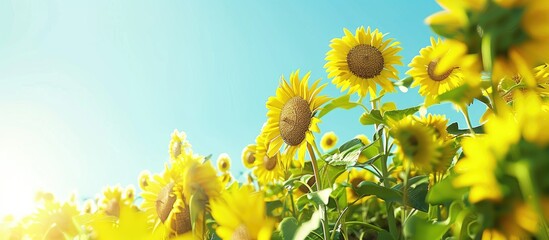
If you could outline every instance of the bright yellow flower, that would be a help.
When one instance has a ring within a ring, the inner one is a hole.
[[[258,177],[258,182],[263,185],[274,182],[279,181],[284,179],[287,165],[283,162],[283,158],[281,154],[277,153],[273,156],[269,157],[267,154],[267,150],[269,146],[268,140],[264,134],[260,134],[256,140],[256,150],[254,167],[254,175]]]
[[[180,132],[176,129],[175,129],[171,136],[170,144],[169,145],[169,150],[170,158],[173,162],[174,161],[183,153],[187,152],[191,147],[190,143],[187,141],[185,132]]]
[[[180,173],[182,177],[183,194],[186,199],[185,203],[190,203],[192,196],[196,202],[197,201],[205,205],[208,200],[217,197],[221,192],[222,186],[215,170],[210,161],[203,162],[204,158],[197,156],[187,156],[183,161],[177,162],[174,166],[174,170]]]
[[[356,30],[355,36],[348,29],[344,29],[345,37],[332,39],[330,46],[331,50],[327,54],[325,67],[329,78],[334,78],[332,82],[344,92],[349,87],[349,93],[357,92],[361,96],[365,96],[369,91],[372,98],[375,98],[377,91],[377,85],[381,86],[384,91],[394,91],[394,87],[390,79],[398,79],[398,72],[394,65],[402,65],[401,60],[401,56],[396,55],[401,49],[398,42],[393,42],[393,39],[384,40],[385,35],[376,29],[372,32],[369,27],[366,31],[363,26]]]
[[[437,136],[437,138],[445,140],[449,138],[449,134],[447,130],[448,119],[443,115],[437,115],[427,114],[429,115],[418,118],[418,121],[434,129]]]
[[[248,144],[243,150],[241,156],[242,162],[245,167],[249,169],[251,169],[254,165],[255,161],[256,145],[254,144]]]
[[[361,141],[364,145],[368,145],[372,142],[368,139],[368,137],[363,134],[358,134],[360,135],[355,136],[355,138],[361,140]]]
[[[345,172],[339,176],[335,181],[339,183],[346,182],[352,186],[346,187],[346,194],[348,203],[352,203],[358,201],[355,203],[361,203],[365,201],[372,196],[359,196],[355,190],[359,185],[362,181],[376,182],[378,181],[376,177],[369,171],[365,169],[351,168],[351,170]]]
[[[337,135],[332,131],[331,131],[324,134],[321,139],[321,144],[320,142],[321,147],[324,151],[328,151],[329,150],[336,146],[338,139]]]
[[[266,212],[266,205],[264,199],[263,194],[258,192],[253,192],[246,186],[241,188],[225,192],[221,197],[211,201],[211,213],[217,224],[216,232],[219,237],[224,240],[239,239],[252,239],[265,240],[270,239],[273,231],[275,222],[267,217]]]
[[[267,118],[268,116],[267,124],[264,130],[267,137],[268,145],[267,156],[273,156],[279,152],[283,144],[286,144],[285,150],[287,155],[292,158],[298,152],[298,159],[302,162],[304,162],[307,144],[313,144],[314,140],[313,132],[319,132],[318,124],[321,120],[314,116],[321,106],[330,99],[325,96],[317,96],[326,85],[318,86],[319,80],[315,81],[310,88],[308,82],[310,76],[310,72],[306,74],[300,81],[299,76],[299,70],[290,75],[290,81],[288,84],[283,75],[279,87],[276,92],[276,96],[269,97],[266,105],[268,109]]]
[[[26,230],[27,234],[33,239],[39,239],[52,240],[65,239],[65,235],[71,239],[78,234],[79,230],[74,221],[74,218],[80,214],[76,205],[68,202],[62,203],[54,200],[52,201],[43,201],[43,204],[39,207],[35,213],[30,216],[29,224]]]
[[[124,239],[147,240],[166,240],[169,233],[163,229],[159,229],[156,231],[151,231],[148,221],[146,213],[137,210],[126,205],[123,205],[120,210],[120,218],[115,222],[104,220],[97,220],[92,223],[96,236],[98,240]],[[180,237],[179,239],[191,239],[190,237],[184,238]]]
[[[231,164],[231,160],[228,154],[224,153],[223,153],[219,155],[217,159],[217,165],[218,169],[222,172],[228,172],[230,169]]]
[[[123,190],[119,185],[112,187],[104,187],[103,192],[101,199],[98,204],[98,210],[103,213],[110,216],[119,217],[120,213],[120,209],[122,205],[132,206],[133,200],[133,196],[129,196],[132,198],[128,198],[123,195]]]
[[[148,218],[150,225],[149,230],[154,231],[167,231],[171,233],[180,235],[191,231],[192,230],[189,207],[186,201],[183,191],[181,175],[166,166],[164,173],[161,175],[154,175],[150,181],[148,186],[142,193],[143,201],[141,207],[145,212]],[[162,227],[166,229],[159,229],[155,227],[159,225],[160,222]],[[155,229],[152,229],[154,225]]]
[[[420,50],[420,55],[416,56],[409,65],[411,69],[405,74],[407,74],[413,77],[413,82],[411,86],[412,87],[420,86],[419,93],[425,97],[425,107],[429,106],[438,102],[437,98],[439,95],[456,88],[463,84],[463,74],[457,65],[442,73],[438,74],[436,70],[439,60],[440,59],[432,58],[432,53],[442,41],[439,38],[436,42],[434,38],[431,38],[431,45]]]
[[[230,172],[225,172],[220,175],[222,176],[219,176],[220,181],[223,187],[225,187],[229,186],[232,182],[234,178]]]
[[[432,169],[432,166],[438,163],[441,154],[439,151],[440,141],[437,141],[434,129],[423,124],[415,120],[413,116],[409,116],[397,122],[393,122],[390,124],[391,128],[390,133],[392,137],[393,137],[397,147],[397,156],[403,160],[405,166],[410,167],[411,164],[429,173]]]
[[[146,190],[151,180],[151,173],[147,170],[145,170],[140,173],[138,178],[139,186],[141,189],[142,190]]]

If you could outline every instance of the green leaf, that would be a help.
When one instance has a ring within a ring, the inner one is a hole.
[[[279,200],[274,200],[276,201],[267,201],[266,204],[266,211],[270,217],[271,214],[272,216],[272,212],[278,208],[279,208],[283,207],[283,203]]]
[[[322,190],[309,193],[303,195],[297,199],[297,203],[296,204],[299,211],[300,211],[306,207],[309,203],[315,203],[316,206],[322,205],[326,205],[327,204],[329,200],[330,194],[332,190],[331,188],[327,188]]]
[[[304,223],[298,228],[294,237],[295,240],[302,240],[306,239],[309,234],[320,227],[321,215],[320,210],[316,210],[312,215],[310,220]]]
[[[426,196],[428,192],[429,178],[426,176],[417,176],[408,180],[407,197],[407,205],[424,212],[428,212],[429,206],[426,200]],[[403,191],[403,184],[397,184],[392,188],[401,192]]]
[[[281,221],[279,226],[280,230],[280,236],[284,239],[293,239],[295,235],[298,228],[298,222],[295,218],[291,217],[286,217],[288,218],[285,218]]]
[[[451,134],[457,135],[461,135],[470,133],[471,132],[467,129],[459,129],[458,123],[456,122],[454,122],[447,127],[447,131]],[[473,129],[475,132],[476,133],[484,133],[484,129],[482,124],[481,126],[474,127]]]
[[[378,110],[373,110],[369,112],[371,113],[366,113],[366,112],[362,114],[359,120],[361,124],[365,125],[382,124],[383,122],[383,118],[380,111]]]
[[[381,186],[374,183],[373,182],[363,181],[363,182],[359,184],[357,188],[355,190],[358,196],[362,196],[360,197],[371,195],[376,195],[377,197],[382,199],[388,202],[402,202],[402,195],[399,191]]]
[[[447,101],[455,103],[459,103],[466,102],[467,99],[470,94],[471,88],[466,84],[464,84],[460,86],[442,94],[437,97],[437,99],[441,102]]]
[[[397,86],[402,86],[407,88],[411,88],[410,87],[413,82],[413,77],[409,76],[401,80],[394,83]]]
[[[332,100],[324,106],[320,112],[319,111],[318,117],[320,118],[336,108],[351,109],[360,105],[359,103],[353,102],[350,101],[350,95],[346,94],[342,96]]]
[[[432,187],[427,195],[427,202],[434,205],[443,204],[448,204],[455,200],[461,200],[469,190],[466,188],[455,188],[452,183],[457,176],[456,174],[452,174],[447,177]]]
[[[360,139],[355,138],[349,141],[348,141],[339,147],[339,151],[340,153],[350,149],[354,149],[359,147],[364,146],[364,145]]]
[[[427,213],[418,211],[410,217],[407,220],[404,225],[403,233],[406,239],[441,239],[444,235],[450,228],[450,224],[446,224],[445,222],[439,222],[429,221]]]
[[[389,111],[385,112],[383,116],[383,120],[387,121],[389,118],[394,120],[397,121],[402,119],[409,115],[412,115],[419,111],[419,109],[422,107],[420,106],[414,106],[416,107],[406,108],[407,109]]]

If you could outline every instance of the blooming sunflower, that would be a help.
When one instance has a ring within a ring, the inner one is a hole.
[[[322,149],[325,151],[329,150],[336,146],[338,139],[337,135],[332,131],[331,131],[324,134],[321,139],[321,143],[320,144]]]
[[[185,202],[190,203],[192,197],[204,207],[208,200],[217,197],[221,192],[222,187],[220,179],[217,177],[217,173],[209,160],[204,162],[204,158],[200,156],[189,156],[185,157],[185,161],[179,161],[174,166],[174,170],[180,173],[182,177],[183,194],[185,198]]]
[[[152,231],[157,231],[156,226],[161,222],[170,233],[180,235],[191,231],[192,229],[189,206],[185,203],[185,196],[183,195],[182,180],[179,174],[166,166],[163,175],[154,175],[150,181],[148,186],[141,194],[143,201],[141,207],[145,212],[148,218],[148,221],[156,228]]]
[[[79,230],[75,223],[74,218],[80,214],[76,205],[69,202],[62,203],[55,200],[47,201],[49,200],[44,200],[41,205],[34,214],[30,216],[29,224],[26,231],[32,239],[37,239],[54,240],[77,237]]]
[[[270,239],[273,231],[275,222],[267,217],[266,212],[266,205],[262,193],[258,192],[252,192],[250,188],[246,187],[225,192],[221,197],[211,201],[211,213],[218,226],[215,231],[220,238],[225,240],[234,239],[252,239],[265,240]]]
[[[429,106],[438,102],[437,98],[439,95],[456,88],[463,83],[461,70],[456,66],[454,66],[448,70],[440,74],[435,71],[437,67],[439,59],[431,59],[433,50],[438,47],[436,46],[441,43],[440,39],[436,40],[431,37],[431,45],[420,50],[420,55],[416,56],[409,65],[410,69],[406,74],[407,74],[413,77],[412,87],[420,86],[419,93],[425,97],[425,106]]]
[[[217,166],[220,171],[224,173],[229,171],[231,164],[231,160],[228,154],[224,153],[223,153],[219,155],[217,159]]]
[[[170,158],[173,162],[174,161],[183,153],[187,151],[191,148],[191,144],[187,141],[185,132],[180,132],[176,129],[175,129],[171,136],[171,139],[169,145],[169,150]]]
[[[440,156],[438,149],[440,145],[440,141],[437,141],[435,133],[433,129],[415,120],[411,115],[396,122],[390,123],[391,127],[390,133],[394,140],[398,148],[397,151],[397,155],[404,163],[405,167],[411,165],[405,165],[411,163],[415,166],[425,171],[430,172],[432,169],[432,165],[438,161]]]
[[[449,138],[450,136],[447,130],[448,119],[443,115],[436,115],[428,114],[427,116],[423,116],[417,119],[420,122],[434,129],[437,138],[445,140]]]
[[[276,92],[276,96],[269,97],[266,105],[268,109],[267,116],[268,120],[264,130],[267,137],[268,145],[267,156],[273,156],[279,151],[284,142],[286,145],[286,152],[288,156],[293,157],[298,151],[298,158],[303,164],[308,144],[313,144],[314,140],[313,132],[319,132],[318,124],[321,120],[314,116],[321,106],[330,99],[325,96],[317,96],[326,85],[318,86],[319,80],[315,81],[310,88],[308,82],[310,76],[310,72],[304,75],[300,81],[299,76],[299,70],[290,74],[290,80],[289,84],[282,75],[280,85]]]
[[[348,29],[344,29],[345,36],[333,39],[330,45],[331,49],[327,54],[325,67],[329,78],[334,78],[332,82],[344,92],[349,87],[349,93],[357,92],[361,96],[365,96],[369,91],[374,98],[377,92],[377,85],[379,85],[386,91],[394,91],[393,83],[389,79],[398,79],[398,72],[394,65],[402,65],[401,60],[401,56],[396,55],[401,49],[398,42],[393,42],[393,39],[383,40],[385,35],[376,29],[372,32],[369,27],[366,31],[363,27],[358,27],[354,36]]]
[[[248,144],[243,150],[241,156],[242,162],[245,167],[249,169],[253,168],[255,160],[256,145],[254,144]]]
[[[282,160],[282,155],[278,152],[274,155],[270,157],[267,154],[267,150],[269,146],[268,140],[265,134],[261,133],[256,139],[256,148],[254,168],[254,175],[258,178],[258,182],[264,185],[270,183],[284,179],[287,165]]]
[[[110,216],[119,217],[120,215],[120,209],[122,205],[126,205],[131,206],[133,202],[133,193],[130,199],[123,195],[124,190],[118,185],[111,187],[104,187],[102,197],[98,204],[98,210],[103,213]]]
[[[141,189],[142,190],[146,190],[150,182],[151,178],[151,173],[147,170],[145,170],[141,172],[138,177],[139,186]]]
[[[365,201],[370,198],[370,196],[362,197],[364,196],[359,196],[355,190],[358,186],[358,185],[364,181],[377,182],[376,178],[369,170],[363,169],[352,168],[351,170],[344,173],[339,176],[335,181],[339,183],[347,182],[352,186],[346,187],[346,194],[348,203],[352,203],[356,201],[356,203],[361,203]]]

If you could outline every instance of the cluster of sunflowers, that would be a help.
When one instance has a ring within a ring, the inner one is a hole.
[[[139,176],[140,198],[134,188],[107,187],[99,198],[80,204],[73,195],[69,201],[58,201],[50,193],[39,193],[36,198],[40,205],[34,214],[21,219],[5,218],[0,228],[1,239],[377,239],[549,239],[549,176],[543,173],[549,166],[549,109],[549,0],[438,0],[445,10],[428,17],[426,21],[442,39],[431,39],[431,45],[423,48],[408,66],[407,77],[399,80],[396,65],[402,65],[399,44],[378,30],[360,27],[354,33],[344,28],[344,36],[332,40],[324,68],[335,85],[348,93],[334,99],[320,94],[326,85],[317,80],[309,84],[310,74],[291,73],[288,79],[283,76],[274,96],[267,100],[267,120],[253,144],[246,146],[242,153],[242,162],[249,170],[246,182],[237,182],[230,173],[231,159],[225,153],[218,157],[216,170],[210,157],[194,154],[184,132],[174,131],[169,147],[170,159],[162,173],[152,175],[145,171]],[[337,136],[332,132],[324,133],[319,142],[315,138],[322,117],[337,108],[341,109],[362,108],[364,112],[359,119],[360,123],[375,128],[370,139],[362,134],[339,145]],[[421,106],[398,109],[394,103],[382,101],[385,95],[417,86],[425,101]],[[450,124],[444,115],[427,114],[428,107],[450,101],[462,113],[468,126],[460,129],[457,123]],[[473,128],[467,108],[474,100],[487,107],[479,126]],[[358,99],[351,99],[356,92]]]

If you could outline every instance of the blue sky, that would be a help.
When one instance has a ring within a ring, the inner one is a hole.
[[[425,17],[441,9],[434,1],[280,1],[262,2],[249,0],[241,1],[132,1],[128,0],[62,1],[0,0],[0,144],[1,194],[12,198],[0,198],[0,216],[15,205],[28,208],[32,201],[33,192],[39,189],[52,191],[62,199],[75,189],[82,198],[95,196],[105,186],[135,184],[140,170],[160,172],[168,158],[168,146],[171,132],[176,128],[186,132],[195,152],[216,157],[226,151],[233,159],[233,174],[238,176],[243,169],[240,159],[241,149],[254,140],[266,118],[265,102],[275,91],[280,77],[300,68],[302,72],[312,71],[312,79],[322,78],[322,82],[329,83],[323,67],[331,38],[342,37],[344,27],[353,30],[360,26],[372,26],[401,42],[403,61],[406,65],[434,35],[424,23]],[[359,125],[360,109],[350,111],[338,110],[326,116],[320,126],[322,132],[333,131],[342,139],[349,139],[360,133],[371,134],[371,128]],[[390,95],[387,100],[396,101],[399,107],[408,107],[422,103],[416,88],[407,93]],[[454,121],[463,122],[462,117],[448,103],[432,108],[429,112],[446,113]],[[342,95],[333,85],[329,84],[323,93],[333,97]],[[400,67],[400,77],[407,68]],[[478,120],[478,111],[473,114]]]

